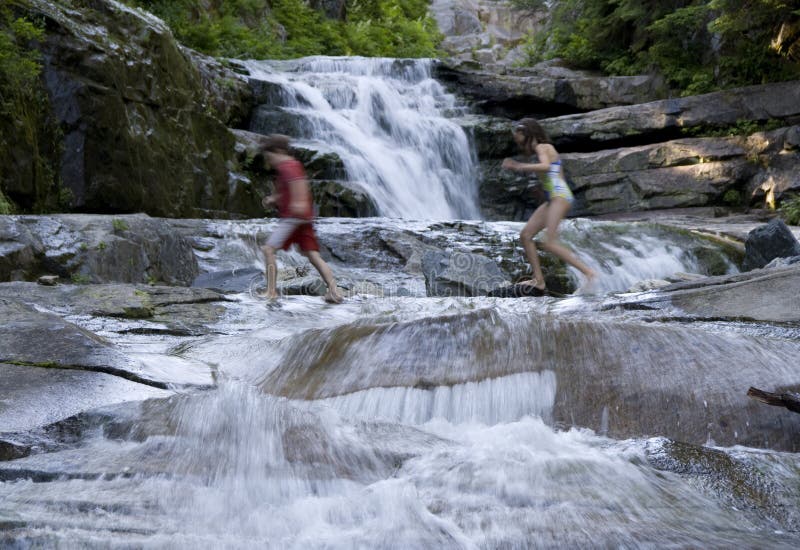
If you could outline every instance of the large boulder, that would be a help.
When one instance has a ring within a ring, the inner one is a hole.
[[[537,390],[553,392],[543,414],[560,427],[579,426],[591,428],[614,438],[664,436],[700,445],[712,440],[720,445],[745,445],[799,451],[800,415],[760,404],[746,396],[747,389],[756,379],[791,392],[800,387],[797,362],[800,346],[796,341],[692,327],[673,323],[644,323],[616,316],[614,312],[592,317],[553,315],[540,310],[516,315],[488,307],[465,313],[446,314],[425,319],[368,326],[361,322],[332,328],[329,341],[311,342],[303,335],[285,341],[284,357],[272,359],[278,366],[259,382],[264,391],[300,400],[344,396],[372,388],[396,388],[398,405],[406,402],[399,392],[429,392],[431,397],[454,389],[456,385],[482,383],[507,384],[504,396],[511,396],[522,379],[534,379]],[[525,402],[535,403],[539,395],[528,395]]]
[[[788,258],[800,255],[800,243],[781,219],[776,218],[750,232],[745,242],[745,255],[743,268],[749,270],[763,267],[776,258]]]
[[[676,317],[676,309],[691,318],[716,320],[723,319],[734,321],[745,320],[775,323],[800,323],[800,264],[783,268],[756,270],[745,273],[704,278],[665,286],[654,294],[630,299],[621,304],[614,302],[610,306],[637,310],[650,309],[664,310],[670,318]]]
[[[121,331],[127,330],[126,323],[135,324],[135,329],[151,334],[162,334],[176,336],[189,336],[204,335],[214,331],[213,326],[224,317],[226,298],[216,291],[205,288],[193,288],[146,285],[111,284],[79,285],[63,284],[51,287],[29,282],[0,283],[0,297],[30,305],[79,316],[84,319],[91,317],[106,318],[106,326]],[[109,320],[114,318],[118,323]]]
[[[103,372],[155,387],[166,388],[171,381],[163,380],[163,372],[152,369],[128,356],[98,336],[62,319],[54,314],[38,311],[33,307],[9,298],[0,298],[0,313],[4,321],[0,328],[0,363]]]
[[[426,283],[427,296],[482,296],[497,288],[509,284],[508,280],[494,261],[481,255],[459,252],[451,252],[439,250],[429,250],[422,255],[421,264]]]
[[[773,201],[800,188],[800,177],[796,168],[800,162],[800,150],[795,143],[799,138],[800,126],[792,126],[767,132],[758,132],[746,137],[740,136],[674,139],[653,144],[601,149],[594,152],[561,154],[566,175],[577,200],[570,215],[597,215],[623,212],[716,205],[731,206],[761,205],[768,199]],[[460,121],[471,132],[481,159],[479,196],[484,213],[490,218],[523,219],[522,214],[529,214],[535,204],[530,193],[535,176],[526,177],[500,169],[500,157],[517,155],[510,143],[510,122],[488,117],[476,117]]]
[[[543,126],[560,149],[585,150],[635,143],[652,142],[679,137],[682,130],[693,128],[727,128],[743,121],[765,122],[771,120],[783,121],[787,127],[800,122],[800,80],[751,86],[688,97],[667,99],[634,105],[605,108],[581,114],[574,114],[552,118],[542,121]]]
[[[561,74],[552,74],[550,65],[517,70],[507,69],[501,75],[495,70],[477,69],[448,62],[436,66],[435,74],[438,79],[449,85],[454,92],[469,99],[477,109],[486,114],[518,118],[525,116],[547,117],[556,114],[565,114],[628,105],[640,104],[663,98],[667,93],[662,80],[651,76],[603,76],[564,69]]]
[[[165,23],[147,13],[112,0],[85,0],[78,11],[65,4],[40,0],[23,0],[20,7],[30,18],[45,21],[46,37],[39,46],[43,55],[43,77],[55,118],[63,135],[63,152],[58,170],[62,187],[61,198],[66,208],[98,212],[145,212],[161,216],[185,216],[215,213],[223,216],[231,174],[234,140],[221,119],[241,119],[241,109],[233,104],[247,96],[236,75],[205,59],[199,72],[190,54],[179,46]],[[228,100],[216,101],[213,90],[227,90]]]
[[[0,219],[0,280],[33,280],[42,274],[53,274],[80,283],[120,282],[137,283],[160,282],[173,285],[189,286],[198,274],[198,265],[189,241],[165,221],[143,215],[103,216],[76,214],[64,214],[51,216],[7,216]]]

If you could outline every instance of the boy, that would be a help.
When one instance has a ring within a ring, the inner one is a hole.
[[[262,249],[265,258],[267,287],[266,295],[267,299],[277,299],[276,283],[277,275],[276,253],[278,249],[287,250],[293,244],[297,244],[303,254],[318,271],[328,288],[323,300],[329,303],[341,303],[343,299],[339,293],[332,273],[329,267],[319,254],[319,247],[313,227],[313,205],[309,184],[302,164],[289,154],[289,137],[273,133],[267,137],[261,148],[266,163],[277,171],[274,194],[263,199],[262,204],[265,208],[276,203],[280,218],[277,226]]]

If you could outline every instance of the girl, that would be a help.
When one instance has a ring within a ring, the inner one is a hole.
[[[524,154],[530,156],[536,153],[539,163],[522,163],[507,157],[503,162],[502,168],[524,173],[536,173],[547,195],[547,201],[539,206],[532,215],[520,233],[520,237],[528,259],[533,271],[534,279],[520,283],[531,285],[540,290],[545,291],[545,282],[533,237],[543,229],[547,230],[545,239],[540,243],[541,247],[581,271],[587,279],[587,286],[591,285],[597,277],[597,273],[580,260],[576,255],[558,240],[558,227],[560,222],[570,210],[574,197],[565,180],[559,155],[544,130],[534,118],[524,118],[513,127],[513,138]]]

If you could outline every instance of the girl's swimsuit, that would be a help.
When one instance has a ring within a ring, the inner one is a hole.
[[[555,197],[561,197],[571,203],[574,201],[574,197],[567,183],[562,176],[560,160],[551,163],[547,173],[539,176],[543,187],[547,194],[549,200]]]

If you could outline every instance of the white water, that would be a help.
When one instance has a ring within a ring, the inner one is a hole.
[[[431,77],[431,60],[404,60],[373,58],[343,58],[314,57],[285,62],[263,61],[245,62],[252,78],[278,84],[281,88],[280,105],[273,107],[302,120],[291,129],[275,126],[268,126],[255,115],[253,125],[259,132],[288,134],[301,140],[313,142],[312,147],[337,153],[344,163],[349,181],[365,190],[373,199],[382,216],[415,219],[476,219],[480,217],[477,204],[476,159],[469,140],[463,129],[445,116],[456,108],[456,99]]]
[[[551,300],[518,300],[356,297],[337,307],[323,306],[318,297],[288,297],[274,309],[244,293],[232,296],[225,319],[206,336],[182,343],[175,353],[186,362],[213,364],[217,388],[175,396],[169,400],[133,406],[128,414],[140,435],[116,440],[102,435],[56,453],[42,453],[3,465],[8,470],[65,473],[88,478],[33,482],[20,475],[0,484],[0,541],[19,547],[158,548],[464,548],[795,548],[799,533],[778,533],[780,525],[707,492],[693,478],[654,468],[646,451],[664,444],[661,440],[614,441],[580,429],[556,430],[550,423],[573,361],[580,361],[576,379],[596,362],[603,371],[622,364],[628,370],[610,372],[609,383],[622,389],[639,387],[635,373],[653,362],[664,382],[649,381],[641,387],[668,387],[667,381],[692,373],[695,387],[708,376],[700,367],[689,371],[684,364],[738,358],[750,367],[759,360],[774,373],[794,363],[781,339],[721,337],[695,329],[651,326],[639,331],[617,331],[618,318],[603,319],[599,310],[574,317]],[[699,268],[696,257],[677,254],[686,236],[648,234],[643,226],[569,221],[563,237],[582,255],[596,259],[609,287],[621,288],[639,276],[658,277]],[[465,247],[481,244],[490,258],[514,245],[521,224],[440,224],[379,220],[324,220],[318,225],[321,239],[351,249],[378,229],[422,236]],[[218,222],[208,223],[218,242],[201,259],[205,270],[260,264],[254,234],[270,230],[268,221]],[[336,375],[322,390],[357,376],[367,388],[309,401],[279,398],[279,389],[253,383],[282,368],[313,383],[312,370]],[[383,264],[377,250],[366,248],[362,259],[372,267],[356,272],[388,285],[402,275],[396,264]],[[786,469],[774,494],[796,482],[797,460],[765,451],[759,467],[774,461],[774,469]],[[394,381],[407,371],[434,382],[404,387]],[[108,331],[104,337],[123,346],[132,336]],[[575,327],[564,340],[553,337],[559,325]],[[356,268],[333,261],[339,276]],[[492,364],[508,374],[486,377]],[[725,390],[734,384],[722,377],[714,382]],[[294,264],[296,256],[282,255],[282,265]],[[630,336],[642,335],[636,354]],[[510,373],[512,363],[530,370]],[[387,376],[369,378],[392,367]]]

